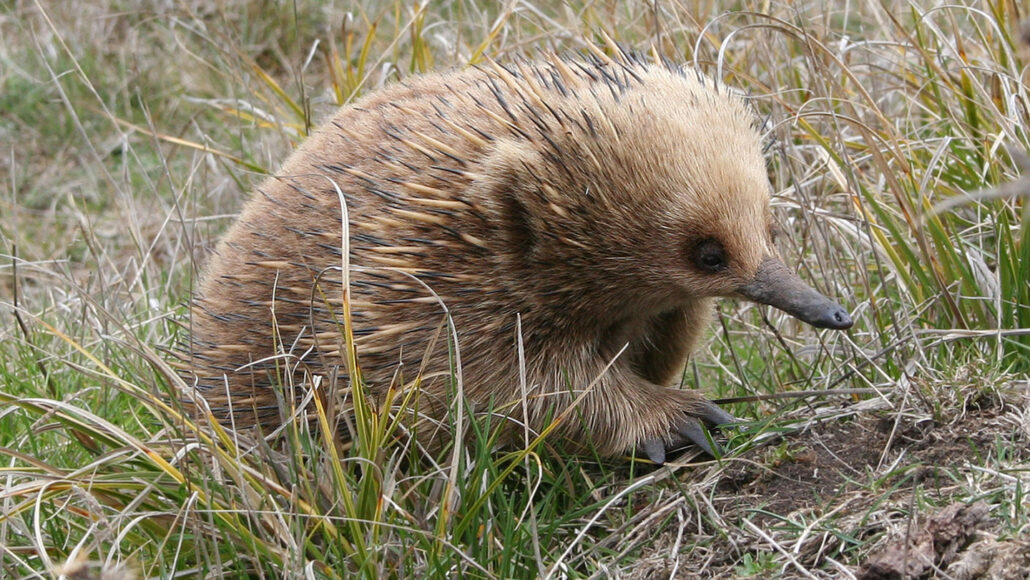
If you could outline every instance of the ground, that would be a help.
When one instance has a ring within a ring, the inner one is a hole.
[[[981,468],[996,461],[999,452],[1008,465],[1026,465],[1030,458],[1030,381],[1015,381],[992,393],[966,402],[963,411],[945,421],[917,413],[869,410],[869,404],[820,410],[833,418],[804,420],[795,431],[776,436],[739,457],[734,457],[720,472],[708,500],[712,512],[684,524],[684,529],[662,525],[633,576],[644,578],[670,575],[676,578],[735,577],[753,572],[759,578],[771,562],[785,558],[792,564],[784,569],[784,577],[813,577],[808,569],[832,560],[851,560],[853,553],[841,559],[839,552],[861,550],[861,567],[849,569],[863,579],[903,578],[896,570],[907,569],[906,578],[1028,578],[1030,556],[1024,530],[1006,529],[1007,514],[990,514],[986,503],[970,500],[967,479],[979,480],[985,497],[1017,484],[1018,479]],[[679,551],[677,559],[668,558],[685,537],[709,537],[702,547]],[[931,554],[941,571],[936,573],[919,555]],[[750,528],[759,534],[741,535],[733,531]],[[1026,509],[1010,503],[995,509]],[[995,569],[976,562],[996,560]],[[920,539],[933,545],[919,547]],[[739,562],[754,562],[750,569]]]

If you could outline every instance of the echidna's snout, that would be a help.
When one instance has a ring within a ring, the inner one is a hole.
[[[848,312],[841,306],[807,285],[780,260],[773,257],[767,257],[759,266],[753,279],[739,290],[740,294],[754,301],[773,306],[807,323],[819,328],[827,328],[843,330],[852,327],[853,321]]]

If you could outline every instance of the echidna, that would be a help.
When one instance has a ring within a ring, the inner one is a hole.
[[[714,297],[742,297],[773,306],[817,327],[844,329],[852,325],[848,312],[805,284],[780,261],[772,239],[768,180],[759,132],[745,100],[690,69],[624,55],[616,59],[559,57],[424,76],[396,84],[343,108],[292,155],[279,172],[262,184],[219,246],[203,276],[193,312],[189,365],[199,391],[217,416],[236,425],[277,426],[281,420],[276,390],[286,376],[344,374],[342,248],[349,248],[350,309],[362,382],[375,399],[393,388],[417,386],[420,415],[442,421],[453,399],[453,350],[459,352],[465,397],[471,404],[505,410],[513,420],[538,431],[555,417],[563,417],[554,435],[578,447],[586,443],[605,456],[640,450],[659,463],[668,449],[691,441],[711,452],[703,427],[734,419],[693,390],[676,388],[689,354],[709,322]],[[345,202],[348,232],[341,231],[341,204]]]

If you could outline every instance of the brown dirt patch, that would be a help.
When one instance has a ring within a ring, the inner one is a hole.
[[[679,540],[679,554],[671,559],[666,542],[678,534],[665,531],[646,550],[639,570],[678,578],[809,577],[808,570],[837,577],[844,568],[856,575],[877,556],[894,548],[894,554],[905,553],[905,538],[929,538],[929,546],[946,550],[947,558],[907,578],[950,578],[963,569],[962,578],[1016,578],[1003,570],[1023,570],[1026,543],[1006,535],[992,509],[1004,495],[988,499],[981,517],[959,521],[956,534],[945,534],[952,511],[965,509],[974,498],[962,484],[981,469],[998,465],[1001,454],[1005,465],[1020,465],[1030,461],[1030,433],[1001,402],[987,399],[968,404],[959,415],[942,422],[914,413],[877,412],[851,418],[814,422],[724,464],[710,501],[718,514],[709,526],[684,530],[695,542]],[[950,563],[952,576],[943,575],[940,565]],[[990,567],[993,560],[1004,562],[1002,568]]]
[[[1021,435],[1012,431],[1012,425],[999,420],[1005,409],[999,405],[985,404],[969,408],[961,417],[946,425],[941,425],[929,418],[913,419],[883,414],[813,424],[798,432],[784,436],[781,444],[765,449],[760,460],[730,467],[717,489],[724,493],[738,493],[761,499],[750,506],[775,514],[785,515],[825,505],[846,494],[852,494],[873,478],[882,478],[878,485],[893,485],[903,478],[914,484],[932,485],[948,471],[966,463],[981,463],[984,457],[993,453],[995,445]],[[1030,453],[1024,439],[1021,446],[1017,440],[1007,447],[1016,460],[1030,459]],[[901,487],[911,492],[910,485]]]

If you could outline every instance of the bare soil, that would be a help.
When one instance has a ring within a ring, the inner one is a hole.
[[[968,479],[999,463],[1024,467],[1030,460],[1030,432],[1026,423],[1029,393],[1022,394],[1017,407],[990,396],[967,402],[959,415],[942,422],[918,413],[874,413],[813,423],[732,460],[722,471],[710,499],[714,512],[709,519],[688,518],[684,529],[661,530],[630,576],[688,578],[783,577],[854,577],[872,580],[891,578],[1030,578],[1030,542],[1005,527],[994,510],[1000,509],[995,495],[978,502],[962,501],[969,496]],[[674,558],[669,550],[678,544],[679,549]]]

